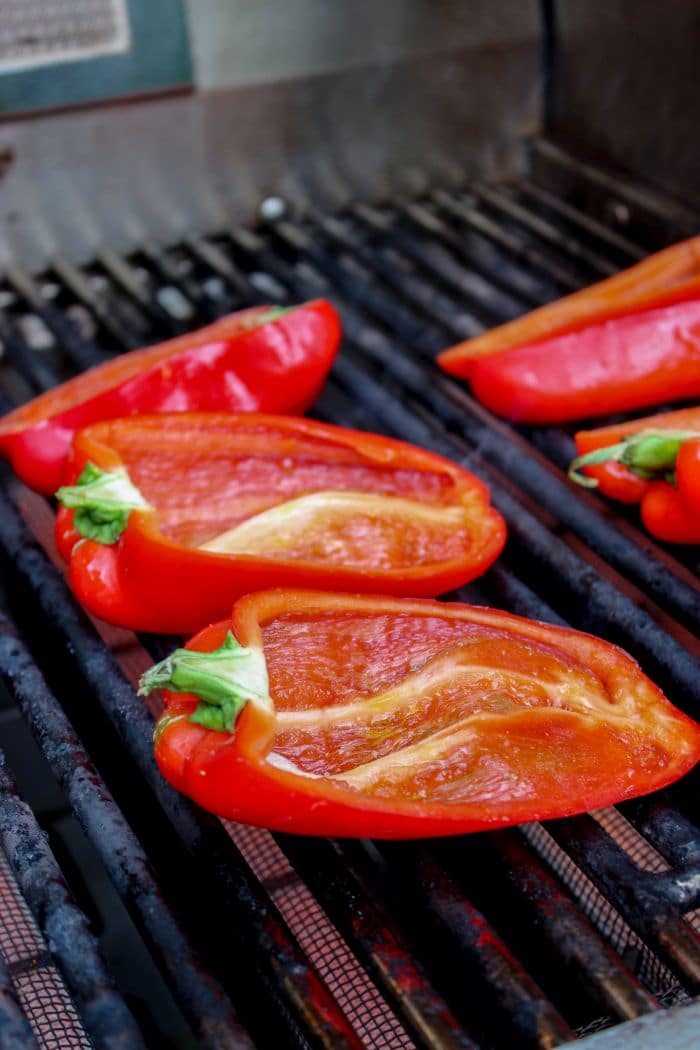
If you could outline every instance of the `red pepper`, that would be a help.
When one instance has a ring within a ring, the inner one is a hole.
[[[337,352],[341,334],[338,315],[331,304],[320,299],[289,310],[269,306],[257,307],[232,314],[202,329],[149,348],[129,353],[96,367],[31,401],[0,420],[0,454],[8,458],[19,477],[35,490],[51,495],[61,483],[61,469],[75,431],[92,423],[138,413],[208,410],[303,413],[315,399]]]
[[[642,519],[649,532],[665,542],[700,544],[700,406],[575,434],[579,455],[571,465],[569,473],[572,480],[589,487],[599,487],[604,494],[627,503],[639,503]]]
[[[700,235],[665,249],[615,275],[495,328],[443,352],[438,359],[447,372],[469,378],[471,361],[580,329],[592,323],[603,322],[622,315],[664,306],[700,295]]]
[[[76,434],[66,472],[66,485],[58,490],[57,545],[69,565],[69,581],[78,599],[94,614],[119,626],[152,631],[187,632],[226,614],[234,599],[250,591],[278,584],[425,596],[440,594],[478,576],[497,558],[505,541],[505,522],[490,505],[488,490],[475,476],[445,459],[399,441],[301,419],[253,414],[180,413],[126,418],[94,425]]]
[[[469,380],[476,397],[495,413],[517,421],[532,423],[556,423],[656,404],[670,399],[700,395],[700,236],[667,249],[610,278],[448,350],[439,356],[438,363],[448,372]]]
[[[231,618],[207,628],[143,676],[141,694],[163,687],[166,707],[155,730],[155,757],[166,780],[206,809],[225,818],[301,834],[395,838],[447,835],[569,815],[660,789],[690,770],[700,757],[700,728],[673,707],[627,654],[600,639],[482,607],[303,591],[275,590],[246,596],[235,604]]]
[[[472,361],[469,368],[469,379],[475,396],[495,413],[517,421],[537,424],[556,423],[634,409],[675,399],[700,395],[700,297],[592,324],[585,328]]]

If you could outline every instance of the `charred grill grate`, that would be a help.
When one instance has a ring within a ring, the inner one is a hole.
[[[170,642],[93,625],[74,603],[51,557],[51,510],[8,477],[0,509],[0,545],[6,558],[5,619],[0,620],[0,677],[8,690],[0,720],[0,744],[10,761],[0,763],[0,896],[22,893],[36,921],[32,952],[57,984],[63,1046],[85,1045],[85,1034],[68,1035],[74,1008],[94,1046],[192,1041],[202,1046],[549,1047],[689,999],[700,990],[700,837],[694,773],[678,787],[600,814],[445,842],[419,845],[314,841],[224,827],[173,793],[155,771],[150,748],[151,714],[132,690],[137,673]],[[130,259],[105,250],[81,270],[61,258],[38,279],[9,267],[2,287],[0,388],[8,406],[111,354],[168,336],[250,303],[329,295],[341,308],[347,341],[315,413],[332,422],[389,432],[459,460],[487,481],[509,527],[509,546],[499,563],[460,597],[592,631],[628,648],[678,705],[698,718],[698,592],[694,576],[696,553],[664,550],[591,493],[571,491],[560,471],[573,446],[565,430],[514,428],[491,418],[461,387],[437,372],[430,358],[442,347],[629,264],[657,245],[661,228],[669,240],[688,234],[687,216],[597,174],[543,143],[535,146],[531,178],[507,185],[479,186],[381,206],[357,205],[339,216],[286,217],[256,232],[239,227],[165,249],[146,244]],[[40,996],[23,991],[5,918],[0,949],[0,1045],[33,1045],[27,1018],[41,1045],[51,1045],[38,1020],[47,1013]],[[127,951],[140,954],[140,982],[130,981],[106,921],[122,906]],[[76,869],[75,855],[90,856],[118,895],[96,904],[94,884]],[[58,827],[71,811],[81,826],[80,847],[71,852]],[[18,739],[27,723],[40,748],[28,769]],[[612,230],[605,218],[617,200],[631,220],[625,231]],[[17,793],[10,765],[50,841]],[[53,810],[42,796],[42,777],[55,786]]]

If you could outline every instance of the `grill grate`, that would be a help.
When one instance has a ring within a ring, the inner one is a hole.
[[[63,788],[66,808],[73,809],[127,907],[197,1045],[308,1047],[549,1047],[696,996],[700,982],[700,843],[694,773],[678,787],[600,814],[435,844],[381,844],[315,841],[221,826],[172,792],[155,771],[150,744],[153,711],[136,698],[132,685],[143,666],[170,642],[96,626],[76,607],[52,559],[50,508],[10,479],[0,499],[0,545],[7,559],[6,609],[15,624],[0,623],[0,674]],[[698,717],[698,597],[695,553],[666,550],[641,532],[631,513],[618,513],[588,491],[572,492],[560,472],[573,447],[565,429],[512,427],[493,419],[462,388],[436,371],[431,359],[444,346],[642,258],[649,245],[639,197],[540,143],[529,179],[375,206],[357,204],[338,216],[285,217],[257,231],[237,228],[165,249],[147,243],[132,259],[104,250],[82,271],[57,258],[51,272],[34,279],[10,267],[2,289],[0,389],[10,404],[110,355],[173,334],[250,303],[329,295],[341,309],[347,341],[315,413],[333,422],[392,433],[457,459],[487,481],[509,525],[510,541],[500,562],[458,597],[593,631],[628,648],[678,705]],[[94,1044],[110,1043],[86,1006],[99,986],[62,957],[38,908],[38,929]],[[159,1015],[156,992],[146,986],[126,1001],[145,1037],[176,1040]],[[15,998],[0,967],[0,1025],[22,1025],[22,1007],[40,1043],[48,1046],[15,980]],[[605,193],[628,202],[629,228],[619,232],[602,223]],[[125,1005],[114,990],[99,1023],[124,1015]],[[90,915],[91,895],[64,871],[80,907]],[[669,207],[665,227],[669,240],[682,234]],[[0,815],[19,803],[9,790],[0,799]]]

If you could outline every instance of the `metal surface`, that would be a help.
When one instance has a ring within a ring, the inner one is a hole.
[[[628,1050],[632,1046],[637,1050],[657,1050],[662,1046],[667,1050],[695,1050],[700,1040],[700,1002],[688,1006],[676,1007],[661,1017],[646,1017],[630,1022],[615,1029],[590,1036],[580,1041],[575,1045],[582,1050]]]
[[[338,5],[313,0],[207,4],[208,17],[203,19],[199,4],[191,4],[190,25],[197,90],[190,95],[34,117],[0,124],[0,265],[8,258],[31,268],[45,267],[56,252],[83,264],[105,247],[124,252],[151,238],[162,243],[222,227],[229,216],[252,222],[263,199],[277,194],[297,210],[311,203],[329,208],[355,197],[377,198],[436,179],[445,185],[463,172],[489,177],[515,171],[521,155],[520,138],[539,127],[540,92],[538,11],[535,0],[479,0],[466,6],[455,0],[441,0],[439,19],[430,0],[400,0],[382,5],[363,0]],[[144,33],[145,40],[169,42],[169,34],[152,29]],[[140,20],[152,16],[155,4],[137,4]]]
[[[173,793],[154,770],[150,741],[153,710],[138,702],[131,684],[151,655],[161,655],[171,641],[96,630],[73,601],[51,559],[51,512],[44,501],[15,487],[0,499],[0,547],[5,553],[8,604],[27,647],[0,631],[0,654],[26,673],[12,680],[19,704],[79,811],[95,794],[97,815],[89,829],[127,897],[135,891],[132,848],[142,848],[150,866],[143,890],[155,902],[159,923],[140,922],[151,951],[168,968],[174,917],[205,973],[192,966],[170,984],[183,1012],[192,1018],[200,991],[218,982],[256,1045],[416,1047],[546,1048],[586,1035],[592,1048],[643,1019],[639,1038],[681,1041],[694,1031],[694,1007],[667,1014],[663,1007],[697,994],[700,977],[700,841],[696,773],[672,789],[605,813],[553,823],[437,844],[381,844],[315,841],[234,830],[235,844],[219,824]],[[0,389],[13,398],[115,352],[162,337],[248,303],[329,294],[343,314],[345,345],[314,413],[323,419],[398,435],[455,458],[487,480],[511,532],[499,564],[457,596],[593,631],[625,645],[691,715],[699,711],[695,555],[657,545],[642,532],[631,509],[620,514],[593,494],[571,490],[562,474],[572,441],[565,429],[514,428],[494,419],[431,363],[433,354],[460,335],[513,315],[641,256],[665,210],[639,210],[641,234],[611,232],[579,202],[596,198],[601,183],[574,161],[549,150],[547,173],[505,184],[472,183],[382,205],[356,204],[331,217],[316,208],[304,219],[273,212],[258,231],[225,224],[208,240],[192,234],[167,250],[145,238],[130,257],[105,249],[88,268],[56,255],[47,274],[31,277],[18,266],[7,273],[0,335],[8,353],[0,370]],[[329,991],[338,943],[377,988],[360,1019],[355,1000]],[[314,897],[337,941],[315,936],[314,912],[293,905],[299,887]],[[288,863],[279,876],[265,876],[256,850],[275,848]],[[31,318],[40,318],[44,351],[30,348]],[[572,197],[555,195],[556,179],[577,181]],[[94,782],[83,785],[77,771],[95,768]],[[641,199],[615,183],[620,199]],[[196,896],[176,889],[197,885]]]
[[[697,52],[700,41],[700,12],[694,0],[675,0],[670,6],[651,0],[608,0],[603,4],[592,4],[586,0],[553,0],[555,32],[548,132],[566,148],[573,148],[600,164],[622,168],[688,200],[700,203],[700,154],[694,129],[695,117],[693,101],[697,86]]]

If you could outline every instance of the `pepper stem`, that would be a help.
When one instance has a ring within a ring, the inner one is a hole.
[[[89,461],[74,486],[62,486],[56,493],[56,499],[65,507],[76,510],[73,523],[80,535],[107,545],[115,543],[126,527],[131,509],[147,509],[149,505],[131,481],[125,468],[119,468],[113,472],[106,472]]]
[[[156,688],[164,688],[176,693],[187,693],[195,696],[201,701],[190,717],[190,721],[210,729],[233,733],[238,716],[249,701],[269,707],[273,704],[270,698],[267,671],[262,650],[241,646],[229,630],[222,645],[211,653],[179,648],[143,675],[139,684],[139,695],[147,695]]]
[[[584,487],[593,488],[597,487],[598,481],[581,473],[581,468],[611,461],[619,462],[633,473],[645,480],[652,480],[659,477],[668,479],[674,476],[676,460],[683,441],[699,436],[695,431],[653,431],[649,430],[627,436],[622,442],[592,451],[574,459],[570,465],[568,475],[571,480]]]

